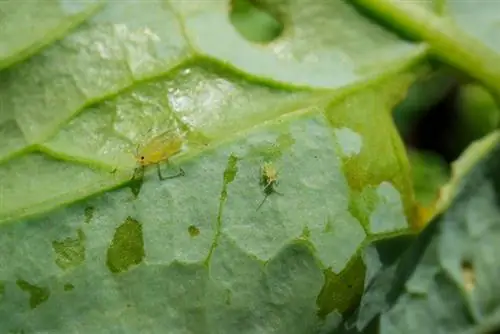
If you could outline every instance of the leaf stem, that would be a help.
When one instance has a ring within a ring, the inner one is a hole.
[[[413,37],[426,42],[430,45],[430,50],[436,57],[463,71],[471,77],[483,83],[494,95],[500,102],[500,56],[479,41],[468,35],[454,24],[451,20],[437,15],[420,5],[406,1],[392,0],[350,0],[354,3],[358,4],[384,19],[391,24],[397,26]]]

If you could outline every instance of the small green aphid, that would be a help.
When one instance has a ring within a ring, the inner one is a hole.
[[[134,173],[134,177],[139,168],[144,172],[145,167],[155,164],[157,168],[157,173],[160,180],[165,180],[185,175],[184,169],[180,168],[180,172],[174,175],[168,176],[162,176],[160,168],[160,163],[165,162],[168,164],[171,157],[180,152],[183,144],[182,138],[178,135],[166,132],[152,138],[146,145],[141,148],[137,147],[136,158],[138,165]]]
[[[284,195],[275,189],[278,183],[278,174],[276,169],[272,163],[265,162],[261,169],[261,183],[264,187],[263,190],[265,194],[264,198],[257,208],[257,212],[264,203],[269,195],[275,193],[282,196]]]

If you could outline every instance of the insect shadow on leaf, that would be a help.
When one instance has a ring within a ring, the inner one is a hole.
[[[138,172],[144,173],[144,170],[147,166],[155,164],[156,165],[158,178],[163,181],[165,180],[186,175],[182,167],[177,174],[166,176],[162,175],[160,167],[160,163],[164,162],[170,165],[169,159],[176,154],[180,152],[183,144],[183,141],[181,137],[175,134],[169,133],[162,133],[152,138],[145,146],[141,147],[138,145],[136,148],[136,159],[138,166],[135,170],[132,178],[134,178]]]
[[[265,195],[264,199],[260,203],[256,210],[257,211],[260,209],[267,199],[269,195],[273,194],[277,194],[283,197],[283,194],[275,189],[278,184],[278,174],[276,169],[272,163],[266,163],[261,167],[261,180],[260,185],[264,186],[263,191]]]

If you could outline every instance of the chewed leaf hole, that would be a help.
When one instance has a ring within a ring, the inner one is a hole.
[[[251,42],[260,43],[268,43],[279,37],[283,31],[284,26],[275,15],[261,6],[258,6],[254,0],[230,0],[231,2],[230,21],[238,32],[246,39]]]

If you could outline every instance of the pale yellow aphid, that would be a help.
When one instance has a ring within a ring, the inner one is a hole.
[[[270,194],[275,193],[279,195],[283,195],[275,190],[275,186],[277,185],[278,181],[278,174],[276,169],[272,163],[265,162],[261,169],[261,184],[264,185],[264,190],[265,196],[263,200],[256,209],[259,210],[262,205],[263,205],[267,198]]]
[[[169,159],[176,154],[180,152],[183,144],[183,139],[178,135],[170,133],[163,133],[154,137],[144,146],[137,149],[136,158],[139,168],[145,169],[144,168],[150,165],[156,164],[158,176],[160,180],[168,179],[184,175],[185,173],[181,167],[179,173],[168,177],[163,177],[161,173],[159,163],[164,162],[169,163]]]

